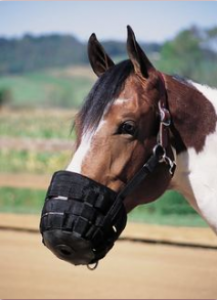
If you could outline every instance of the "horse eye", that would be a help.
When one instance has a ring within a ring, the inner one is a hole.
[[[135,135],[136,129],[135,123],[132,121],[126,121],[128,122],[124,122],[123,125],[122,123],[119,129],[119,132],[117,133],[122,134],[127,134],[133,136]]]

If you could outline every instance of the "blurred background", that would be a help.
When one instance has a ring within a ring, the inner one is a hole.
[[[0,2],[1,23],[0,30],[0,212],[39,214],[43,205],[45,193],[52,173],[57,170],[64,169],[72,156],[75,136],[72,130],[73,118],[78,110],[96,79],[89,65],[86,52],[88,38],[94,31],[115,62],[126,58],[126,25],[131,25],[140,44],[156,67],[163,72],[179,75],[217,88],[217,25],[216,10],[217,2],[202,1],[133,1],[42,1]],[[149,205],[137,207],[129,216],[130,221],[172,225],[206,226],[202,220],[189,206],[182,196],[170,191],[161,200]]]

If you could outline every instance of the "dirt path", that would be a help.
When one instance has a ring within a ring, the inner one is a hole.
[[[0,149],[14,150],[19,151],[26,150],[24,151],[51,152],[68,151],[72,152],[74,148],[74,142],[66,140],[60,139],[51,139],[29,138],[24,138],[4,137],[0,137]]]
[[[126,227],[121,236],[124,239],[128,239],[138,241],[154,241],[176,243],[188,244],[206,246],[213,247],[217,248],[217,237],[210,228],[176,227],[159,225],[155,225],[140,223],[136,223],[128,222]],[[39,230],[40,215],[14,214],[8,214],[0,213],[0,229],[14,229],[22,231],[24,230],[36,232]]]
[[[0,299],[7,299],[92,299],[157,299],[161,298],[172,299],[217,299],[217,250],[186,248],[172,246],[152,245],[138,242],[120,241],[116,242],[115,246],[105,259],[101,261],[97,270],[92,272],[85,267],[75,267],[58,259],[41,244],[41,236],[37,233],[18,232],[11,230],[0,230]],[[215,235],[207,228],[175,228],[164,226],[155,226],[129,223],[122,237],[133,237],[138,239],[147,238],[197,243],[217,246]],[[37,230],[40,216],[0,214],[0,228],[17,228]]]
[[[19,174],[4,173],[0,173],[0,187],[4,187],[23,188],[38,189],[42,189],[47,190],[49,184],[51,179],[51,175],[46,175],[42,174],[38,175],[34,174],[29,174],[25,173],[23,174],[17,173]]]
[[[213,250],[190,249],[175,247],[162,246],[120,241],[116,243],[115,247],[106,258],[99,265],[98,269],[94,272],[88,271],[86,267],[75,267],[59,260],[52,255],[41,243],[41,238],[39,234],[21,233],[3,230],[0,234],[0,297],[3,299],[47,299],[65,299],[69,298],[74,299],[136,299],[143,299],[147,298],[152,299],[162,298],[171,299],[216,299],[217,293],[217,252]]]

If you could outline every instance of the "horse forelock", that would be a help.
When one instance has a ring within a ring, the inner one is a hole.
[[[126,80],[133,71],[133,66],[130,60],[126,60],[112,67],[101,76],[99,78],[94,85],[86,98],[84,103],[81,109],[77,115],[74,126],[75,126],[78,136],[84,135],[87,131],[92,131],[96,129],[108,105],[112,103],[118,96],[123,88],[124,84]]]

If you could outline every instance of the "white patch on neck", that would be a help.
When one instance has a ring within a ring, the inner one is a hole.
[[[217,167],[217,157],[216,153],[217,149],[217,127],[215,132],[207,136],[203,150],[198,153],[192,148],[187,149],[187,151],[182,153],[177,156],[177,170],[172,181],[172,187],[182,193],[189,202],[207,222],[214,230],[217,234],[217,179],[216,175]],[[196,88],[198,90],[211,102],[217,114],[217,90],[206,86],[191,82]]]

